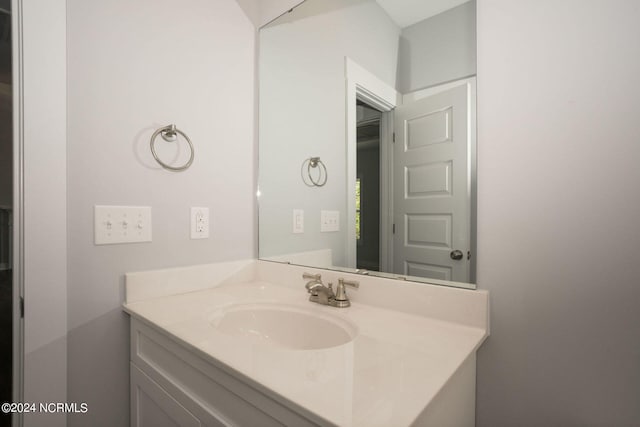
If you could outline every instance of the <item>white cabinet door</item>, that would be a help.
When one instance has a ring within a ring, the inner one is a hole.
[[[132,427],[200,427],[201,423],[196,417],[181,405],[156,383],[140,370],[131,362],[131,392],[132,400],[131,415]]]
[[[397,107],[395,112],[394,177],[394,273],[461,282],[469,282],[469,261],[466,254],[470,250],[469,153],[469,98],[467,84]],[[457,254],[463,256],[458,259],[451,259]]]

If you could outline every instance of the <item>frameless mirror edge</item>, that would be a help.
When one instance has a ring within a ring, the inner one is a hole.
[[[378,278],[395,280],[401,282],[407,282],[449,287],[460,289],[473,290],[477,290],[477,285],[473,283],[460,282],[441,280],[416,276],[404,275],[359,269],[344,267],[322,267],[301,263],[295,263],[288,261],[281,261],[262,258],[257,258],[261,261],[309,268],[317,270],[339,272],[354,274]]]

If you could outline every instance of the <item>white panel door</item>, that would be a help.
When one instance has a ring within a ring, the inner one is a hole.
[[[469,262],[467,254],[470,249],[469,154],[469,97],[467,84],[397,107],[395,111],[394,178],[394,273],[428,278],[469,282]]]

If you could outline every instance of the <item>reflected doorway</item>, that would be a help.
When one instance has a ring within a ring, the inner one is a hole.
[[[381,182],[380,167],[380,146],[381,142],[380,133],[380,124],[382,113],[361,100],[357,100],[357,130],[356,139],[357,143],[356,180],[356,267],[363,270],[380,271],[380,220],[381,216],[380,189]]]

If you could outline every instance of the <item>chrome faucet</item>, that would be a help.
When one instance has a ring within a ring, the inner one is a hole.
[[[320,274],[314,274],[304,273],[302,278],[309,281],[304,285],[310,295],[309,299],[310,301],[325,305],[329,305],[329,301],[335,297],[331,283],[327,288],[322,282]]]
[[[313,274],[303,273],[303,279],[310,280],[306,283],[305,287],[310,295],[309,301],[324,305],[327,305],[340,308],[350,307],[350,302],[346,293],[345,286],[359,287],[359,282],[353,281],[348,281],[341,278],[338,280],[338,284],[335,294],[332,287],[332,283],[328,283],[326,287],[322,282],[320,274],[311,275]]]

